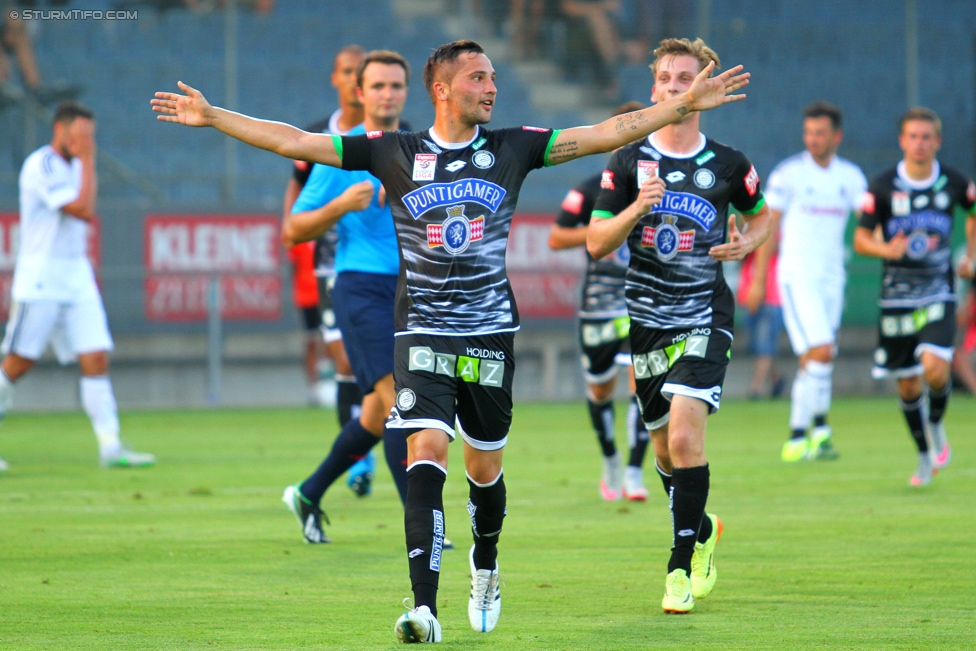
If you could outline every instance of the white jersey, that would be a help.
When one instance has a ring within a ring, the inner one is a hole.
[[[844,262],[844,236],[849,216],[860,208],[862,198],[867,188],[867,181],[861,170],[854,164],[837,156],[833,157],[827,168],[818,165],[809,152],[805,151],[781,162],[770,175],[765,192],[767,203],[772,210],[782,213],[779,265],[780,278],[801,278],[843,283],[845,279]]]
[[[93,270],[87,255],[88,225],[86,221],[61,212],[61,208],[78,198],[81,187],[81,163],[77,158],[67,162],[51,145],[45,145],[28,156],[22,168],[19,179],[20,201],[20,241],[12,288],[12,298],[16,301],[44,301],[77,302],[99,296]]]

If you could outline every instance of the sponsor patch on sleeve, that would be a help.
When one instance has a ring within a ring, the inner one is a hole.
[[[382,131],[375,130],[373,131],[368,131],[367,130],[366,135],[368,139],[373,139],[377,138],[382,137],[384,132]]]
[[[565,197],[561,205],[561,209],[571,214],[578,215],[581,211],[583,206],[584,200],[583,194],[573,188]]]
[[[976,183],[970,181],[967,187],[966,194],[967,200],[971,203],[976,202]]]
[[[600,186],[602,189],[613,190],[615,189],[614,178],[614,172],[610,170],[605,170],[602,174]]]
[[[749,195],[754,196],[758,190],[759,180],[759,176],[754,166],[751,166],[749,171],[744,178],[744,182]]]
[[[528,126],[523,126],[522,129],[526,131],[543,132],[547,132],[551,129],[545,128],[536,127]]]
[[[862,199],[861,210],[865,213],[870,214],[874,214],[876,207],[876,202],[875,195],[871,192],[865,192]]]
[[[310,164],[308,162],[300,160],[294,160],[293,162],[296,169],[303,172],[307,171],[310,167]]]

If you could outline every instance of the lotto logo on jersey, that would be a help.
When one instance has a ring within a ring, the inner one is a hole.
[[[437,154],[416,154],[414,162],[412,178],[413,181],[431,181],[435,178],[437,158]]]
[[[614,178],[614,174],[611,170],[606,170],[602,173],[600,186],[602,189],[613,190],[615,189]]]
[[[666,261],[674,258],[678,253],[691,251],[694,247],[695,235],[695,230],[680,231],[671,223],[666,222],[656,227],[644,226],[641,237],[641,247],[646,248],[656,248],[659,259]]]
[[[744,181],[747,191],[750,196],[754,196],[758,190],[760,180],[758,174],[752,165],[747,175],[745,176]]]
[[[428,224],[427,229],[428,247],[433,248],[441,246],[450,254],[457,254],[466,250],[472,241],[477,241],[483,239],[485,221],[483,215],[469,221],[464,215],[464,205],[458,205],[447,208],[448,218],[443,224]]]
[[[659,176],[659,161],[638,160],[637,163],[637,187],[641,188],[646,181],[653,177]]]

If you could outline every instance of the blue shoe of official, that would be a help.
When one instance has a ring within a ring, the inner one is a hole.
[[[347,483],[350,489],[359,497],[364,497],[371,494],[371,486],[374,475],[375,467],[375,458],[371,450],[364,458],[357,462],[349,469],[348,474]]]

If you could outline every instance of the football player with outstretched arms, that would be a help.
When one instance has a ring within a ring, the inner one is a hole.
[[[372,132],[359,136],[330,137],[212,107],[199,91],[179,83],[184,94],[159,92],[151,103],[160,120],[194,126],[210,126],[252,145],[292,158],[370,172],[382,182],[392,209],[401,251],[401,269],[397,288],[395,366],[396,405],[386,427],[402,430],[408,439],[408,483],[405,516],[406,547],[415,606],[396,621],[395,632],[402,642],[440,642],[441,627],[437,617],[437,596],[444,530],[443,489],[447,471],[448,445],[459,431],[463,441],[474,544],[468,557],[473,582],[468,604],[469,621],[475,630],[488,633],[496,625],[501,607],[496,547],[507,507],[501,460],[511,422],[514,332],[519,328],[518,312],[504,265],[509,226],[523,180],[531,170],[614,149],[688,115],[745,98],[735,93],[749,82],[740,65],[713,78],[711,64],[683,90],[654,107],[622,115],[592,126],[558,130],[530,126],[492,130],[482,127],[490,121],[496,99],[495,72],[483,49],[474,41],[457,41],[440,46],[427,60],[423,81],[435,107],[434,126],[418,133]]]

